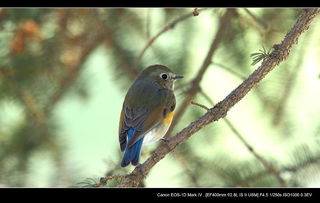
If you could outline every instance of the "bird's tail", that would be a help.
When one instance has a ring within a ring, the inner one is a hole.
[[[131,161],[132,165],[137,165],[139,162],[140,154],[143,141],[144,137],[142,137],[142,138],[135,143],[135,144],[128,148],[129,147],[126,147],[124,155],[121,163],[121,167],[125,167],[130,164]],[[128,139],[127,144],[131,138],[132,137],[134,133],[134,129],[132,128],[131,127],[128,131]]]

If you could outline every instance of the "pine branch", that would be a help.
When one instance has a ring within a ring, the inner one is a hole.
[[[245,140],[243,136],[229,120],[225,117],[223,119],[231,130],[245,146],[250,153],[266,168],[266,170],[274,175],[282,187],[286,187],[288,186],[286,182],[281,176],[279,171],[269,162],[260,155],[256,151],[249,143],[249,142]],[[206,95],[205,97],[210,103],[213,107],[215,105],[213,101],[201,90],[202,95]],[[199,104],[196,104],[199,106],[203,108],[204,108],[203,105]],[[206,107],[205,108],[206,110],[210,110]]]
[[[160,30],[158,33],[149,40],[140,53],[133,67],[134,71],[138,67],[142,59],[142,58],[147,50],[154,42],[157,39],[164,33],[169,30],[174,28],[177,24],[191,17],[195,16],[194,11],[190,13],[189,13],[178,18],[173,21]],[[202,11],[207,9],[198,9],[197,12]]]
[[[126,176],[118,186],[121,187],[137,187],[153,166],[156,164],[180,144],[207,125],[226,116],[227,112],[238,102],[258,83],[272,70],[283,61],[288,58],[290,52],[293,45],[297,43],[301,34],[308,29],[311,22],[320,11],[320,9],[307,9],[298,17],[296,22],[280,44],[277,47],[270,55],[270,57],[263,61],[260,67],[253,72],[245,81],[230,93],[227,97],[212,108],[197,120],[191,123],[173,137],[169,138],[167,142],[161,144],[144,163],[137,166],[131,173]]]
[[[81,40],[78,40],[79,44],[81,43],[83,45],[78,47],[81,47],[81,53],[78,57],[73,63],[69,64],[68,63],[68,68],[69,72],[66,77],[62,78],[59,83],[58,86],[57,91],[54,93],[46,106],[46,110],[50,110],[64,95],[74,83],[80,74],[81,71],[84,66],[83,65],[83,64],[86,60],[92,51],[104,41],[106,36],[106,33],[104,29],[101,29],[101,33],[92,40],[85,43]],[[86,35],[82,37],[85,39],[87,37]],[[72,40],[71,38],[70,41]]]
[[[194,97],[199,91],[199,85],[205,73],[212,61],[211,58],[212,60],[213,55],[217,49],[220,42],[224,35],[226,29],[230,20],[235,14],[235,9],[227,9],[227,10],[224,14],[220,19],[220,22],[218,30],[212,42],[209,50],[198,73],[191,83],[192,83],[192,86],[188,89],[184,99],[179,106],[181,106],[175,111],[175,115],[174,117],[171,125],[167,133],[165,134],[169,137],[177,123],[183,115],[184,114],[186,109],[189,105],[191,101]]]
[[[24,105],[26,109],[26,113],[39,127],[44,121],[46,116],[45,115],[42,109],[39,104],[29,91],[25,90],[23,90],[12,81],[10,77],[5,71],[1,70],[0,71],[0,78],[2,78],[5,80],[7,80],[8,86],[11,91],[16,94],[19,99],[21,100]]]
[[[116,179],[121,179],[126,177],[126,175],[111,175],[109,176],[100,178],[100,179],[99,183],[96,183],[95,187],[100,187],[106,185],[109,180]]]

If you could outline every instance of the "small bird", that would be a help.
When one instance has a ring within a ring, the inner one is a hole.
[[[142,145],[146,145],[151,144],[163,138],[171,124],[173,117],[176,104],[176,100],[174,94],[174,82],[178,79],[183,78],[183,76],[175,75],[168,67],[161,65],[152,65],[143,70],[129,89],[126,95],[121,112],[119,126],[119,136],[120,148],[123,153],[124,150],[124,155],[121,163],[121,167],[125,167],[130,164],[135,165],[139,164],[139,161]]]

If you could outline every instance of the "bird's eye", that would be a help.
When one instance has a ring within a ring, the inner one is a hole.
[[[168,79],[168,75],[166,73],[162,73],[161,75],[160,73],[160,76],[162,79],[167,80]]]

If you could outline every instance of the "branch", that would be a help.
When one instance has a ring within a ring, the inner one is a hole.
[[[125,175],[111,175],[109,176],[100,178],[99,184],[98,182],[97,184],[96,182],[95,187],[100,187],[106,185],[109,180],[121,178],[119,179],[124,178],[125,178]]]
[[[83,64],[87,59],[93,50],[101,44],[106,38],[106,30],[102,28],[101,33],[92,40],[84,41],[86,40],[78,40],[78,44],[75,46],[80,46],[81,43],[81,52],[74,62],[66,65],[69,72],[65,77],[60,80],[58,86],[57,90],[51,97],[51,98],[46,106],[46,110],[50,110],[56,103],[60,101],[60,100],[74,83],[77,79],[80,74],[82,69],[84,66]],[[68,40],[72,42],[72,39],[67,39],[66,43],[68,43]],[[85,39],[87,37],[86,35],[82,37]]]
[[[146,36],[149,41],[150,38],[150,28],[151,14],[150,8],[148,8],[146,12],[147,12],[146,21]]]
[[[24,90],[14,83],[11,77],[15,73],[10,73],[6,71],[0,67],[0,78],[7,80],[8,87],[23,103],[26,109],[26,113],[36,124],[40,126],[44,121],[45,119],[45,115],[37,100],[35,99],[29,91],[25,90]]]
[[[3,19],[5,11],[5,8],[0,8],[0,21]]]
[[[227,118],[224,118],[225,121],[229,127],[234,133],[241,141],[254,157],[266,168],[268,172],[272,173],[276,178],[281,186],[284,187],[288,187],[287,183],[286,182],[281,176],[279,171],[270,163],[255,151],[255,150],[243,137],[239,132]]]
[[[279,170],[279,173],[296,173],[301,170],[306,169],[304,168],[309,167],[313,164],[319,164],[320,158],[319,156],[316,156],[308,161],[297,164],[299,165],[294,166],[284,167]],[[264,176],[270,175],[271,171],[267,170],[266,170],[252,176],[245,178],[242,180],[235,182],[234,185],[236,187],[244,185],[248,185],[249,183],[261,178],[266,177]]]
[[[208,111],[211,110],[209,108],[204,105],[198,103],[193,101],[191,101],[191,104],[198,106]]]
[[[164,33],[169,30],[174,28],[176,24],[193,16],[195,16],[194,11],[192,12],[182,16],[177,19],[173,21],[167,25],[162,29],[154,36],[149,40],[140,53],[133,67],[135,67],[132,69],[136,70],[140,63],[142,59],[142,58],[147,50],[153,43],[157,38],[158,38]],[[205,8],[203,9],[197,9],[197,12],[201,11],[206,10]]]
[[[212,65],[221,66],[219,67],[223,70],[225,70],[232,74],[240,79],[245,80],[246,78],[247,77],[235,71],[231,68],[219,63],[213,62],[212,61]]]
[[[308,29],[310,24],[314,18],[320,11],[320,9],[309,9],[303,12],[298,18],[295,24],[287,34],[282,42],[277,47],[277,49],[273,50],[269,57],[262,62],[261,66],[257,69],[240,85],[227,96],[227,97],[212,108],[197,120],[192,122],[191,124],[178,133],[173,137],[169,138],[167,142],[162,143],[143,164],[138,165],[131,173],[126,176],[118,186],[121,187],[137,187],[153,166],[157,163],[184,141],[207,125],[226,116],[227,112],[238,102],[259,82],[272,70],[283,61],[288,58],[290,52],[293,44],[297,43],[301,34]]]
[[[202,79],[204,74],[208,68],[212,61],[211,60],[214,54],[218,47],[218,45],[221,41],[221,40],[224,35],[226,29],[231,18],[231,17],[235,15],[235,9],[227,9],[227,10],[224,14],[220,19],[220,22],[218,30],[215,37],[212,42],[210,48],[204,61],[199,71],[196,76],[191,83],[193,84],[187,92],[184,99],[181,104],[179,108],[175,111],[175,115],[173,119],[172,123],[167,133],[166,132],[166,136],[169,136],[172,132],[177,123],[183,115],[187,107],[190,103],[199,90],[199,85]]]
[[[182,153],[174,152],[176,153],[173,153],[174,158],[179,162],[182,168],[184,168],[183,174],[187,175],[190,179],[193,185],[191,186],[195,187],[199,187],[200,186],[198,182],[198,178],[190,166],[188,162],[184,157]]]
[[[238,138],[245,146],[250,153],[266,168],[266,170],[274,175],[282,187],[288,187],[288,186],[286,182],[281,176],[279,171],[270,163],[260,155],[259,155],[253,147],[245,140],[243,136],[227,118],[223,118],[227,125],[230,129]],[[214,105],[214,102],[201,90],[201,94],[204,95],[206,95],[205,98],[209,101],[211,105]],[[192,103],[205,109],[208,110],[208,108],[204,107],[203,106],[203,105],[192,102]]]
[[[254,19],[252,20],[254,20],[265,29],[267,29],[268,28],[268,24],[259,18],[257,17],[246,8],[243,9]]]

